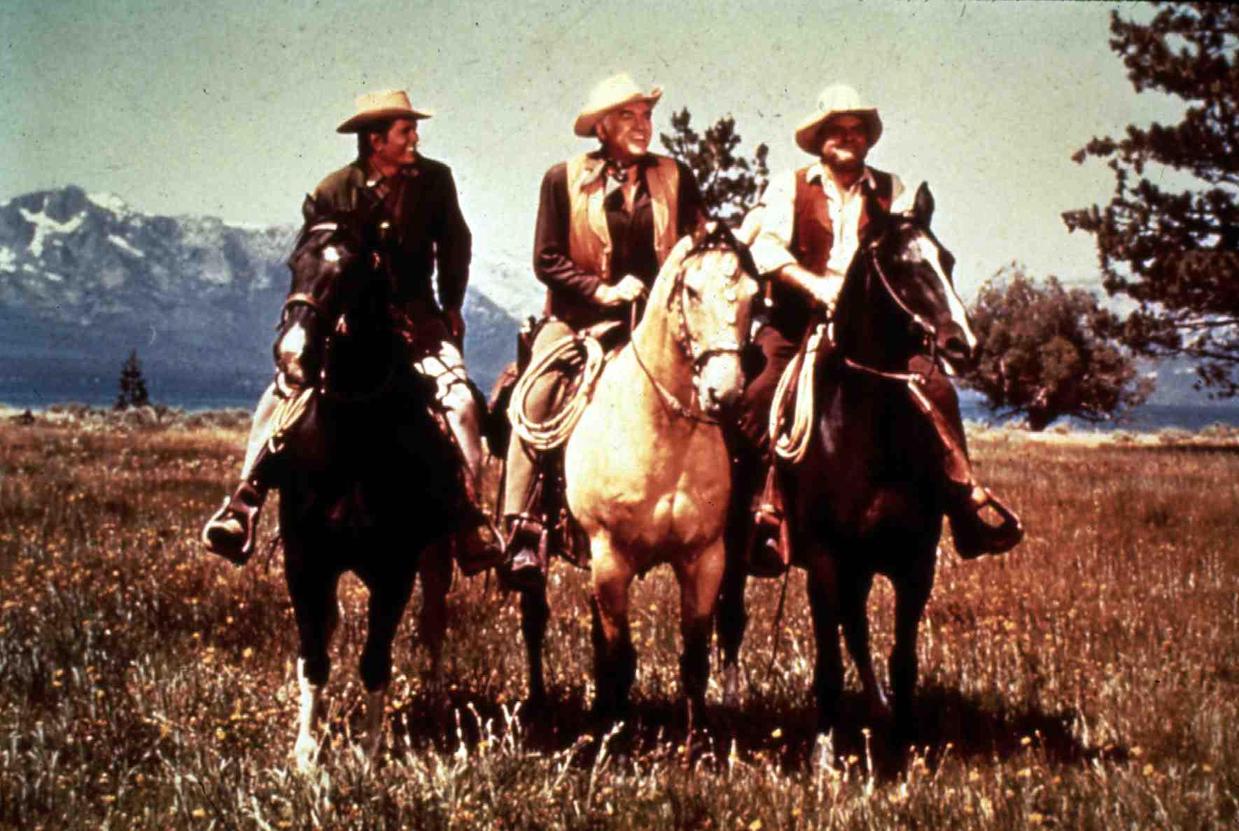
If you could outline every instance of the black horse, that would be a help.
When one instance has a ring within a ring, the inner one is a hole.
[[[935,395],[948,380],[942,375],[941,360],[959,369],[971,361],[975,340],[951,280],[953,258],[929,229],[934,204],[927,186],[920,186],[911,213],[884,214],[874,209],[844,283],[833,320],[835,347],[816,368],[814,427],[803,461],[782,473],[783,492],[789,495],[789,520],[795,562],[805,568],[817,646],[814,686],[822,733],[837,726],[843,672],[838,633],[841,624],[873,718],[886,715],[886,698],[875,677],[870,654],[866,602],[876,573],[888,577],[896,598],[895,641],[889,662],[897,738],[908,739],[913,725],[912,697],[917,678],[916,635],[932,586],[946,500],[942,471],[943,440],[924,409],[916,403],[910,382],[939,402],[954,395]],[[733,544],[720,609],[719,630],[730,687],[734,692],[738,652],[746,624],[743,597],[745,578],[739,534],[731,534]],[[938,422],[958,421],[957,411]]]
[[[278,413],[274,442],[280,451],[269,458],[269,477],[280,492],[280,532],[284,542],[286,579],[294,609],[299,639],[298,681],[301,693],[300,727],[294,751],[299,766],[312,767],[317,753],[316,723],[330,669],[328,646],[338,620],[337,584],[344,571],[354,572],[369,590],[368,631],[360,662],[360,675],[369,696],[366,718],[367,751],[375,754],[382,739],[384,691],[390,679],[392,642],[410,597],[422,552],[454,528],[464,504],[456,454],[434,419],[432,384],[411,369],[407,346],[394,327],[392,276],[384,266],[382,232],[369,221],[373,208],[347,213],[323,212],[308,198],[304,210],[306,223],[289,261],[293,282],[284,309],[276,351],[285,402]]]

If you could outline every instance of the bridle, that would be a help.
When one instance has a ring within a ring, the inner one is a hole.
[[[677,348],[690,364],[694,399],[699,385],[701,371],[710,358],[723,355],[735,355],[738,359],[744,346],[734,337],[703,346],[690,329],[685,308],[685,268],[682,261],[681,267],[677,270],[667,303],[667,312],[677,318],[673,340]],[[677,417],[717,426],[719,420],[708,415],[698,406],[683,403],[654,376],[641,356],[634,338],[629,344],[637,363],[658,394],[665,408]],[[721,224],[685,254],[684,261],[707,250],[718,249],[717,242],[728,240],[731,231]],[[757,279],[757,272],[750,255],[733,240],[726,248],[736,254],[742,271]],[[638,317],[637,304],[633,303],[630,308],[630,333],[635,331]],[[738,299],[734,289],[728,288],[726,298],[731,303]]]
[[[922,345],[926,355],[933,365],[939,364],[940,360],[938,353],[938,330],[930,321],[910,307],[895,289],[878,256],[878,242],[873,242],[866,247],[866,255],[886,294],[909,319],[912,325],[920,332]],[[863,364],[845,355],[841,360],[849,368],[876,377],[906,383],[910,382],[920,384],[926,380],[924,374],[917,372],[899,372],[880,369]]]
[[[371,400],[380,396],[390,387],[396,375],[396,362],[391,362],[383,381],[371,390],[361,393],[350,394],[327,388],[327,368],[328,362],[324,359],[317,384],[309,388],[321,395],[342,401],[353,403]],[[323,322],[329,314],[318,299],[306,292],[293,292],[286,299],[282,307],[279,326],[283,326],[290,311],[298,307],[308,307]],[[320,232],[329,232],[334,233],[340,230],[340,224],[336,222],[321,222],[308,227],[302,234],[303,243],[313,234]],[[288,385],[281,372],[276,375],[276,386],[287,396],[294,396],[302,392]],[[375,256],[375,267],[385,263],[385,258],[380,258],[376,251]],[[326,349],[330,349],[331,333],[327,333]]]

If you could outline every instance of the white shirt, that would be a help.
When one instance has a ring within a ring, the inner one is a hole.
[[[761,228],[750,250],[760,273],[768,274],[796,261],[790,250],[795,216],[794,205],[796,191],[795,174],[794,169],[772,178],[757,208]],[[851,187],[841,192],[820,161],[811,166],[806,174],[807,182],[821,181],[827,200],[827,209],[833,232],[833,241],[827,264],[826,276],[843,278],[859,246],[859,225],[864,203],[863,186],[876,187],[872,169],[868,167]],[[892,173],[892,210],[898,210],[896,204],[905,191],[902,181]]]

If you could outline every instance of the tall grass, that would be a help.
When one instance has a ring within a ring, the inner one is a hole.
[[[745,704],[733,713],[715,703],[706,734],[687,749],[675,706],[679,605],[670,574],[653,573],[633,590],[634,628],[640,659],[632,724],[605,734],[588,719],[591,657],[584,574],[560,562],[554,568],[547,666],[555,703],[548,717],[533,721],[523,712],[524,666],[516,604],[484,578],[456,581],[441,689],[432,686],[410,615],[398,641],[387,753],[375,770],[359,760],[352,737],[362,696],[356,676],[365,596],[357,582],[344,582],[345,621],[336,642],[328,754],[318,776],[298,777],[288,766],[296,709],[293,623],[277,555],[239,570],[198,552],[197,531],[235,475],[243,435],[219,429],[93,432],[38,425],[0,427],[0,826],[20,828],[570,827],[577,828],[1050,827],[1211,827],[1235,823],[1239,754],[1239,454],[1152,446],[1089,448],[1024,443],[999,433],[980,436],[975,450],[986,479],[1023,512],[1029,539],[1010,556],[963,564],[945,549],[921,637],[917,748],[903,758],[888,752],[885,725],[862,726],[856,692],[843,702],[853,721],[828,743],[815,740],[808,696],[814,644],[800,577],[792,577],[786,622],[770,669],[777,582],[751,584]],[[871,604],[877,651],[890,650],[892,597],[882,584]]]

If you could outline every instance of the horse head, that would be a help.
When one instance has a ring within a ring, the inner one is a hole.
[[[352,211],[325,209],[317,205],[312,197],[307,197],[303,206],[304,224],[288,262],[291,273],[290,291],[284,305],[274,348],[278,384],[285,389],[300,388],[314,382],[322,365],[325,340],[331,335],[347,328],[346,313],[356,305],[376,270],[370,219],[374,205],[364,205]]]
[[[929,229],[935,203],[927,185],[920,184],[909,212],[885,214],[874,210],[848,274],[836,319],[840,342],[846,354],[884,348],[888,359],[893,351],[915,351],[942,358],[948,371],[964,371],[974,362],[977,341],[953,282],[954,257]],[[863,305],[871,323],[863,333],[856,328],[856,305]]]
[[[666,300],[676,342],[692,366],[694,391],[702,409],[708,416],[714,417],[737,400],[743,388],[744,376],[741,364],[741,351],[747,340],[750,326],[752,301],[758,290],[757,272],[747,248],[739,242],[725,223],[712,221],[692,236],[682,239],[665,264],[675,275]]]

